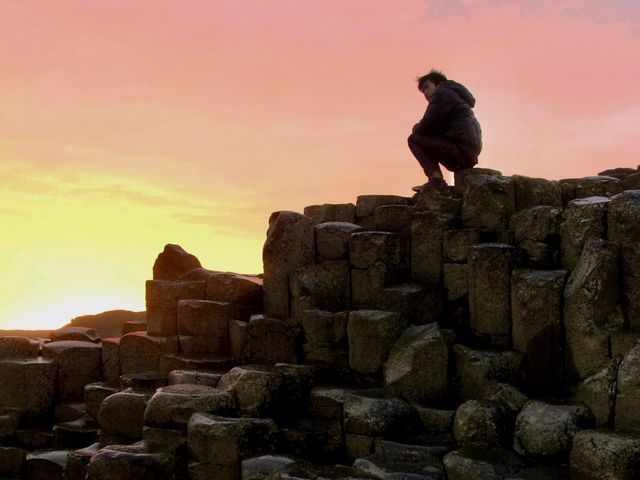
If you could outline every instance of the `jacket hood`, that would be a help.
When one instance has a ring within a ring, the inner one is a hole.
[[[455,91],[472,109],[475,105],[476,101],[474,97],[471,93],[465,86],[461,84],[451,80],[447,80],[440,85],[440,88],[446,88]]]

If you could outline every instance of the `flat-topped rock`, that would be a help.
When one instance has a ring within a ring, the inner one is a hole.
[[[40,344],[38,341],[18,336],[0,336],[0,360],[18,359],[35,358],[39,356],[40,348]]]
[[[56,386],[58,371],[56,363],[50,359],[36,358],[38,359],[10,360],[0,360],[0,407],[19,408],[26,417],[36,418],[45,416],[52,410],[56,396]]]
[[[50,338],[51,342],[71,340],[83,341],[96,343],[100,343],[101,339],[98,333],[94,328],[82,327],[64,327],[50,332]]]

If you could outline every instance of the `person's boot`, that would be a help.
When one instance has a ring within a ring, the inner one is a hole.
[[[412,187],[412,191],[419,192],[426,188],[433,188],[439,190],[443,190],[447,185],[446,181],[442,178],[431,178],[428,182],[423,185],[417,186]]]

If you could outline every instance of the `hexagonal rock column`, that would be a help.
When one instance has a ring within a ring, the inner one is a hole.
[[[56,385],[58,369],[53,360],[39,358],[37,359],[11,360],[0,360],[0,408],[19,408],[27,418],[38,418],[46,415],[52,410],[55,399]]]
[[[563,357],[561,316],[562,312],[562,299],[567,272],[563,270],[550,271],[528,270],[517,270],[512,276],[512,333],[513,347],[527,355],[527,385],[534,391],[547,391],[555,389],[562,382],[562,361]]]
[[[318,260],[340,260],[349,258],[349,242],[352,234],[363,230],[361,226],[352,223],[340,222],[326,222],[315,226],[315,234],[317,254]]]
[[[559,182],[542,178],[534,178],[518,175],[514,175],[510,178],[514,181],[516,210],[518,211],[541,205],[550,206],[562,206],[562,200],[560,186]]]
[[[515,351],[506,351],[502,352],[492,351],[474,350],[459,344],[452,347],[456,358],[458,388],[460,397],[464,399],[479,399],[485,396],[487,387],[497,382],[502,382],[512,384],[517,384],[521,382],[523,363],[523,353]]]
[[[640,331],[640,272],[638,266],[640,262],[640,190],[630,190],[613,197],[608,205],[608,236],[610,240],[620,245],[622,272],[622,302],[628,326],[635,331]]]
[[[509,224],[517,246],[526,253],[530,265],[540,268],[555,268],[559,263],[560,222],[562,213],[562,207],[546,206],[536,206],[515,213],[510,219]]]
[[[310,218],[298,213],[287,211],[273,212],[269,219],[269,227],[267,233],[267,238],[263,248],[264,279],[263,283],[264,295],[264,314],[277,318],[290,318],[289,283],[292,275],[303,266],[312,264],[315,260],[315,250],[314,223]]]
[[[42,349],[43,357],[53,359],[58,367],[58,393],[60,400],[83,399],[85,385],[100,380],[102,375],[101,352],[101,345],[90,342],[67,340],[45,344]]]
[[[217,388],[229,391],[233,393],[236,405],[241,415],[252,417],[267,417],[276,415],[287,410],[286,406],[287,400],[284,396],[285,388],[285,381],[284,374],[275,368],[252,366],[235,367],[225,374],[220,380]]]
[[[640,436],[634,434],[589,430],[581,430],[574,436],[570,457],[570,466],[572,470],[587,478],[627,479],[640,478]]]
[[[627,353],[620,364],[617,376],[617,392],[615,404],[615,429],[640,431],[640,379],[638,375],[640,367],[640,344],[636,344],[636,346]]]
[[[507,447],[511,445],[513,430],[513,415],[505,406],[489,401],[469,400],[461,405],[456,411],[453,430],[456,441],[459,446],[471,445],[498,446]]]
[[[262,315],[253,315],[247,327],[246,350],[247,357],[250,362],[260,364],[273,364],[281,362],[288,363],[296,363],[298,350],[298,339],[300,331],[299,327],[290,320],[283,320],[271,318],[266,318]]]
[[[39,356],[40,346],[38,341],[29,339],[25,337],[15,336],[2,336],[0,339],[0,360],[17,359],[25,359],[29,358],[34,359]]]
[[[477,228],[483,231],[500,233],[507,230],[509,218],[515,211],[515,190],[512,178],[492,175],[471,175],[464,179],[464,189],[462,211],[462,221],[464,226],[468,228]]]
[[[144,413],[144,421],[145,425],[164,428],[182,429],[186,430],[188,421],[193,413],[208,413],[225,416],[235,414],[234,399],[230,392],[202,385],[184,384],[175,384],[159,388],[149,400]]]
[[[586,243],[579,261],[569,278],[565,288],[563,318],[565,329],[566,374],[573,379],[584,379],[602,369],[610,358],[608,332],[622,327],[624,320],[620,307],[619,299],[620,291],[618,281],[618,248],[614,243],[591,237]]]
[[[350,313],[348,325],[349,357],[349,367],[359,373],[366,374],[375,374],[379,372],[391,349],[395,340],[399,337],[406,327],[406,321],[399,313],[374,310],[357,310]]]
[[[608,365],[600,371],[584,380],[578,385],[577,390],[573,398],[575,402],[586,405],[594,414],[596,427],[607,427],[613,424],[617,391],[616,384],[620,359],[616,357],[610,361]],[[632,405],[637,402],[633,400]],[[622,414],[626,413],[625,409]]]
[[[132,332],[122,337],[120,343],[120,357],[121,371],[123,375],[137,373],[152,371],[158,371],[161,357],[166,354],[177,352],[177,342],[175,338],[169,337],[160,337],[149,335],[143,332]]]
[[[432,285],[440,284],[442,277],[443,253],[443,244],[444,232],[453,227],[454,216],[431,211],[418,213],[414,216],[411,226],[411,277],[414,281]]]
[[[399,234],[387,232],[370,231],[355,233],[351,236],[349,248],[351,271],[351,281],[352,303],[356,305],[375,305],[380,294],[387,283],[393,280],[397,272],[401,270],[405,256],[402,240]]]
[[[511,342],[510,336],[511,330],[511,287],[510,283],[511,273],[517,259],[517,250],[512,246],[501,244],[481,244],[471,248],[469,256],[468,268],[470,320],[470,327],[475,335],[485,340],[489,345],[508,348]]]
[[[570,201],[562,213],[561,228],[561,262],[563,268],[571,270],[576,266],[585,243],[590,237],[605,238],[606,232],[606,223],[607,205],[611,199],[604,197],[587,197]]]
[[[545,457],[564,456],[568,454],[571,448],[573,438],[579,430],[593,426],[594,420],[593,416],[587,407],[575,405],[553,405],[537,400],[531,400],[526,403],[516,419],[516,428],[514,436],[514,447],[519,453]]]
[[[411,326],[405,330],[394,344],[387,361],[384,365],[384,379],[386,387],[391,387],[405,398],[419,402],[426,402],[444,397],[448,391],[449,352],[455,336],[452,331],[441,330],[435,322],[421,326]]]
[[[189,464],[190,478],[214,478],[222,480],[237,480],[240,476],[241,459],[263,453],[273,451],[277,428],[273,421],[268,419],[238,418],[229,418],[196,412],[190,419],[188,423],[188,441],[190,458],[195,460]]]
[[[142,438],[142,431],[144,423],[144,415],[149,396],[144,394],[133,392],[130,388],[124,391],[115,393],[105,398],[101,404],[98,415],[98,422],[106,437],[117,442],[128,442]]]
[[[344,423],[345,433],[373,437],[377,437],[397,433],[408,434],[419,424],[419,418],[415,409],[408,403],[381,390],[374,389],[347,392],[344,396]]]
[[[389,205],[409,205],[411,202],[410,198],[392,195],[361,195],[357,197],[356,206],[356,223],[367,229],[375,229],[375,212],[378,207]]]
[[[147,329],[148,333],[154,335],[174,335],[177,333],[178,315],[178,305],[180,300],[194,299],[199,300],[204,300],[206,284],[204,281],[179,281],[157,280],[148,280],[146,283],[146,295]]]
[[[297,273],[293,274],[290,285],[292,297],[291,312],[293,317],[299,322],[303,310],[315,308],[324,310],[337,311],[349,308],[351,303],[351,281],[348,260],[326,260],[314,265],[304,266]]]
[[[304,215],[312,219],[315,225],[327,222],[338,222],[355,223],[355,212],[356,208],[354,204],[349,203],[347,204],[327,204],[306,206],[303,211]]]
[[[103,339],[102,344],[101,360],[102,364],[102,375],[104,380],[116,382],[121,374],[120,361],[120,341],[121,337],[111,337]]]
[[[143,441],[130,445],[110,445],[98,451],[91,459],[88,466],[86,480],[124,479],[153,480],[174,478],[175,470],[175,463],[173,457],[166,453],[152,453],[147,451]]]

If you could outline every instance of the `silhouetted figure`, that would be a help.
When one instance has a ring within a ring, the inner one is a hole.
[[[477,164],[482,145],[480,125],[472,110],[476,100],[466,87],[452,80],[448,80],[444,74],[432,69],[428,74],[417,78],[418,88],[424,95],[428,102],[428,106],[422,119],[415,125],[408,139],[408,146],[422,167],[429,180],[425,185],[412,188],[417,191],[424,187],[442,188],[446,185],[439,163],[448,170],[454,172],[466,168],[470,168]]]

